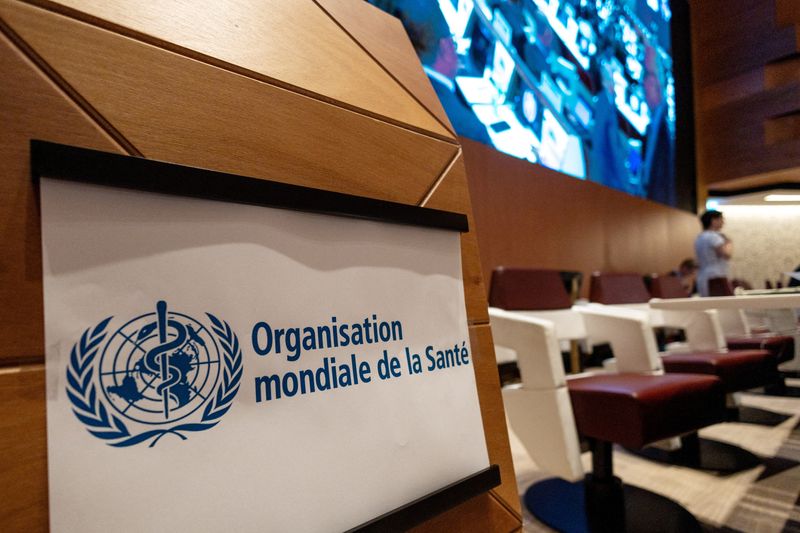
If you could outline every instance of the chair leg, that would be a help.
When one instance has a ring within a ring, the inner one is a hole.
[[[680,438],[681,444],[681,448],[673,453],[678,456],[677,458],[679,462],[688,467],[697,468],[702,464],[701,457],[701,449],[699,436],[698,432],[693,432]]]
[[[622,484],[621,480],[613,475],[612,443],[589,439],[592,454],[593,474],[587,474],[582,482],[571,483],[557,478],[546,479],[530,486],[524,496],[525,505],[533,515],[548,526],[565,533],[701,533],[701,527],[697,521],[688,511],[672,500],[638,487]]]
[[[590,444],[593,468],[592,473],[587,475],[584,481],[586,514],[590,531],[594,533],[612,533],[625,531],[625,503],[623,487],[621,479],[613,475],[613,462],[612,443],[590,439]]]

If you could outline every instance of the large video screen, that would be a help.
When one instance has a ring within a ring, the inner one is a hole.
[[[676,106],[670,27],[672,13],[667,0],[367,0],[401,19],[456,133],[491,146],[504,153],[662,203],[676,206],[674,168]]]

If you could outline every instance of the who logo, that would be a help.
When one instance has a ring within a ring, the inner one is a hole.
[[[238,339],[227,323],[206,312],[207,324],[185,314],[168,310],[166,301],[158,301],[153,312],[136,316],[109,334],[112,316],[86,330],[72,348],[66,372],[67,382],[66,391],[76,416],[91,434],[115,447],[124,447],[150,441],[150,448],[168,433],[186,441],[186,433],[206,430],[215,426],[229,409],[238,391],[242,375],[242,354]]]

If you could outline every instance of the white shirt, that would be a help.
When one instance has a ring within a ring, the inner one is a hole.
[[[697,287],[701,296],[708,296],[708,280],[717,277],[728,277],[729,266],[729,262],[727,258],[719,256],[716,249],[727,241],[720,232],[712,230],[704,230],[697,238],[694,245],[698,266]]]

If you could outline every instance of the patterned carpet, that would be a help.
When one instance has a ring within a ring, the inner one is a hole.
[[[662,494],[678,502],[695,515],[708,533],[745,533],[800,532],[800,398],[779,398],[753,394],[741,394],[741,404],[791,415],[785,422],[773,427],[736,423],[719,424],[700,431],[701,437],[710,438],[739,446],[756,454],[763,460],[763,465],[736,474],[724,476],[675,466],[669,466],[648,461],[619,448],[614,450],[615,472],[625,482]],[[518,487],[521,495],[532,483],[551,476],[537,469],[517,438],[509,429]],[[551,530],[539,522],[525,510],[523,503],[524,532],[547,532]],[[586,452],[582,457],[586,471],[590,469],[590,457]],[[800,380],[786,380],[789,385],[800,386]]]

